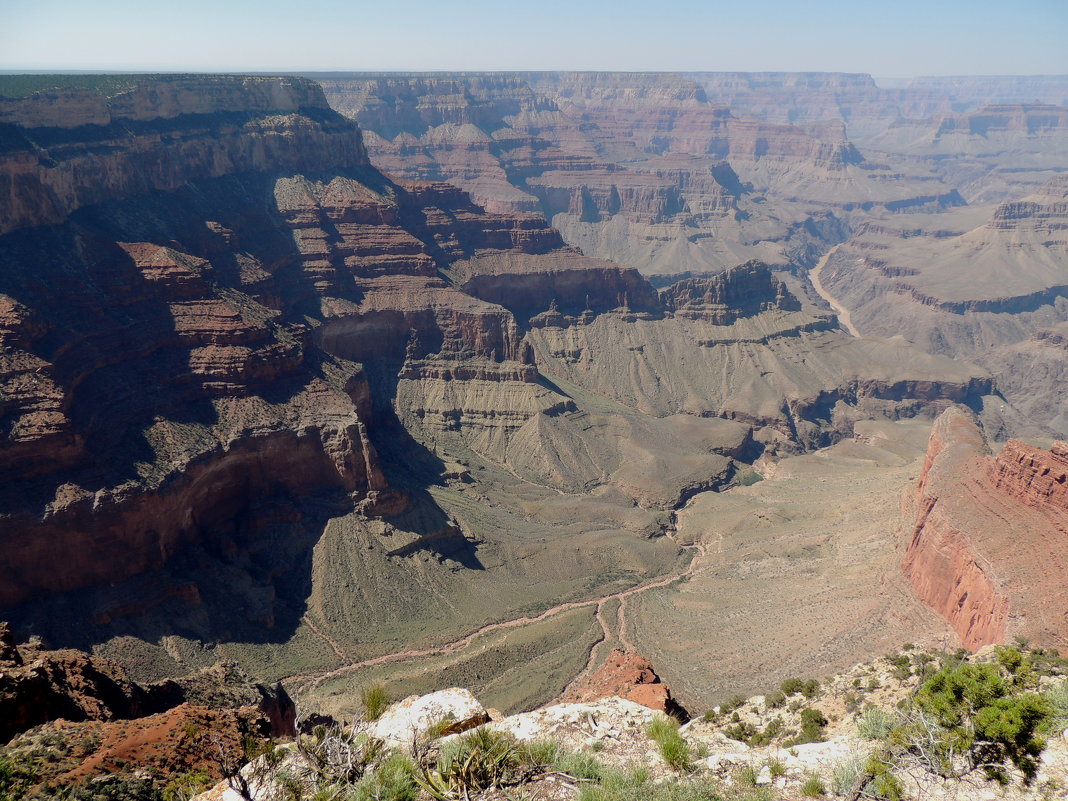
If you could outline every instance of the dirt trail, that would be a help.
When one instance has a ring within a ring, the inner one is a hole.
[[[835,245],[822,257],[818,263],[809,273],[810,280],[815,290],[835,311],[843,327],[853,336],[858,338],[862,336],[852,323],[849,310],[825,289],[821,282],[821,272],[829,260],[841,245]]]
[[[327,643],[339,658],[344,660],[349,658],[341,647],[339,643],[318,627],[308,614],[304,614],[303,620],[313,632]]]
[[[565,697],[585,678],[592,675],[597,666],[597,650],[600,645],[611,639],[613,635],[604,616],[604,607],[609,599],[604,599],[597,604],[596,613],[596,618],[601,628],[601,636],[591,644],[590,651],[587,662],[583,669],[570,681],[560,696]]]
[[[603,633],[607,636],[607,623],[601,615],[601,609],[606,602],[613,599],[620,599],[619,638],[624,647],[631,647],[624,636],[625,620],[623,614],[626,599],[639,593],[665,586],[690,576],[705,553],[704,545],[686,546],[694,549],[694,554],[688,566],[683,570],[619,592],[584,601],[568,602],[554,606],[535,616],[527,616],[486,625],[461,638],[437,647],[400,651],[346,664],[328,671],[290,676],[283,681],[296,689],[309,689],[317,686],[326,680],[364,668],[393,663],[452,654],[462,650],[484,635],[495,631],[511,629],[536,623],[571,610],[596,606]]]

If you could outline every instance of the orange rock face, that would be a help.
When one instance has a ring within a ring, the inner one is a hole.
[[[944,413],[934,424],[927,457],[912,502],[916,521],[906,549],[903,568],[920,597],[948,620],[966,648],[974,650],[1016,635],[1060,647],[1068,643],[1068,596],[1062,579],[1068,566],[1068,492],[1064,491],[1068,467],[1068,444],[1057,442],[1049,452],[1012,440],[993,458],[972,415],[955,407]]]
[[[617,696],[661,712],[676,714],[682,708],[672,699],[670,691],[655,672],[650,661],[639,654],[614,648],[599,669],[564,697],[562,701],[589,702],[608,697]]]

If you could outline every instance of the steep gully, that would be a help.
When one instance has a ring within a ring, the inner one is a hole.
[[[821,258],[817,264],[809,273],[809,278],[814,289],[835,311],[842,326],[854,337],[861,338],[860,332],[854,327],[849,310],[827,291],[820,279],[821,272],[830,259],[838,249],[840,245],[834,245]]]

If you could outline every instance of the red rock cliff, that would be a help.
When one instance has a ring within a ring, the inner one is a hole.
[[[1068,467],[1068,445],[1057,442],[1049,452],[1012,440],[993,458],[972,415],[965,410],[953,407],[936,421],[912,506],[915,516],[913,531],[906,548],[903,568],[920,597],[949,621],[966,647],[974,651],[987,644],[1004,642],[1011,633],[1058,645],[1068,642],[1068,596],[1063,587],[1064,570],[1068,567],[1068,495],[1064,488]]]

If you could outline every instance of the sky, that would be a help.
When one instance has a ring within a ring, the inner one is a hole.
[[[1003,74],[1068,74],[1068,0],[901,0],[877,4],[864,0],[731,0],[542,0],[520,4],[477,0],[163,0],[0,0],[0,69],[178,71],[441,70],[830,71],[863,72],[889,78],[922,75]]]

